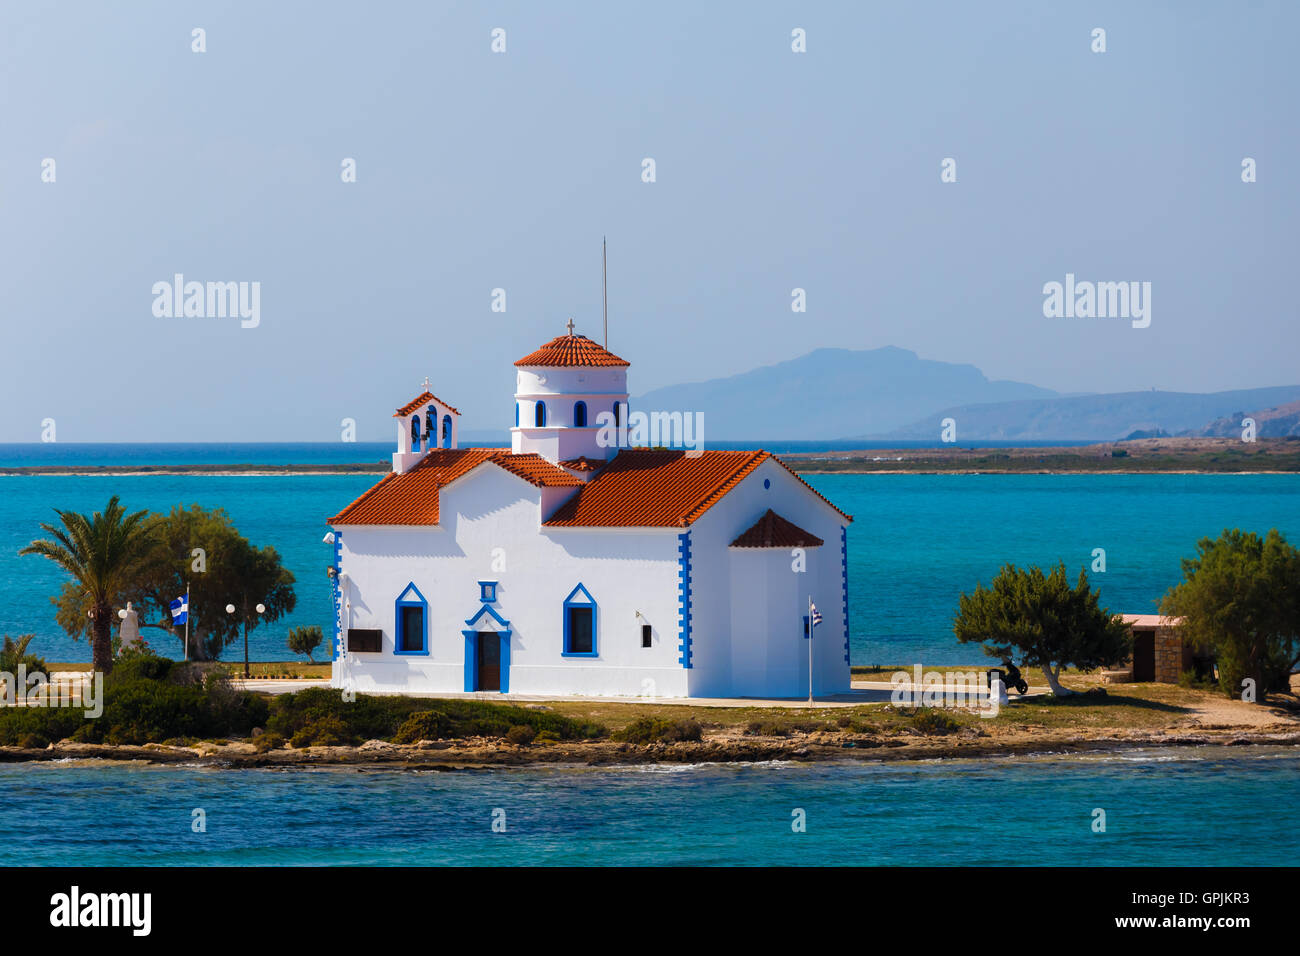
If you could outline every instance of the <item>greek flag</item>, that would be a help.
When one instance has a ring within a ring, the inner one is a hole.
[[[813,626],[819,625],[823,621],[822,616],[817,609],[815,604],[810,604],[811,616]]]
[[[172,616],[174,625],[182,625],[187,623],[188,617],[188,599],[185,597],[180,597],[169,603],[170,612]]]

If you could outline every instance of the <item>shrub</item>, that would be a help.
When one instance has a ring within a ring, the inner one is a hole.
[[[446,714],[435,710],[427,710],[412,714],[401,724],[392,739],[394,743],[409,744],[424,740],[437,740],[447,736],[450,723]]]
[[[284,748],[286,741],[281,735],[274,733],[264,733],[254,739],[254,746],[257,753],[262,754],[274,750]]]
[[[533,743],[538,733],[534,728],[528,725],[516,725],[509,728],[505,737],[510,743],[521,746],[527,746]]]
[[[90,725],[80,709],[41,707],[0,707],[0,744],[11,746],[20,745],[21,740],[28,735],[37,735],[48,740],[61,740],[75,735],[81,727]]]
[[[357,743],[358,738],[343,721],[336,716],[326,714],[299,729],[291,739],[292,746],[296,748],[311,746],[337,746]]]
[[[631,743],[644,744],[659,742],[700,741],[703,733],[701,725],[691,718],[673,720],[659,717],[641,717],[613,735],[615,740]]]
[[[37,733],[26,733],[18,741],[17,745],[22,748],[27,749],[44,749],[49,745],[49,741],[43,736]]]
[[[86,719],[83,708],[61,707],[0,708],[0,743],[13,745],[25,734],[36,734],[48,740],[72,739],[87,743],[140,744],[179,738],[201,738],[225,735],[243,736],[266,720],[268,704],[255,695],[234,691],[227,681],[206,677],[201,683],[187,670],[166,659],[137,654],[120,662],[104,682],[103,713],[98,719]]]
[[[350,702],[345,702],[339,690],[313,688],[291,694],[280,695],[272,701],[270,717],[263,726],[291,739],[302,728],[326,716],[335,717],[350,730],[350,736],[365,739],[395,740],[408,718],[419,713],[432,713],[429,701],[406,697],[358,695]],[[474,700],[444,700],[438,702],[438,713],[446,716],[446,726],[439,724],[436,736],[425,734],[412,739],[462,738],[475,736],[504,737],[512,726],[527,725],[539,732],[549,730],[558,739],[586,739],[604,736],[607,728],[594,722],[571,718],[551,712]]]
[[[175,663],[169,659],[150,654],[134,654],[121,658],[116,662],[112,671],[105,681],[112,684],[130,683],[134,681],[145,680],[161,681],[168,677]]]
[[[753,720],[747,726],[746,733],[750,735],[784,737],[788,735],[788,729],[783,723],[773,720]]]
[[[811,733],[819,730],[832,729],[832,724],[803,719],[787,720],[770,719],[751,721],[747,727],[747,734],[763,736],[786,737],[793,732]]]
[[[961,729],[961,724],[954,717],[942,710],[930,708],[921,708],[911,718],[911,727],[923,735],[946,735]]]

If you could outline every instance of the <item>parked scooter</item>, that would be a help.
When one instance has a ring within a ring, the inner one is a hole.
[[[1021,695],[1027,694],[1028,689],[1028,684],[1023,678],[1019,670],[1011,660],[1003,660],[1003,666],[1005,669],[1004,684],[1009,689],[1013,688]]]

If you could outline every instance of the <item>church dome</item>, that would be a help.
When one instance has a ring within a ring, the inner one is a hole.
[[[627,377],[630,364],[584,335],[575,334],[573,320],[568,321],[568,334],[559,336],[513,364],[517,367],[512,450],[517,454],[536,454],[553,463],[583,458],[603,463],[617,453],[617,445],[609,440],[611,430],[627,420]]]
[[[617,356],[585,336],[570,332],[553,339],[531,353],[516,361],[514,365],[518,367],[628,367],[631,363]]]

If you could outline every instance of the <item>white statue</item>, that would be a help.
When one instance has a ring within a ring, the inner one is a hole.
[[[141,642],[138,620],[138,612],[133,609],[131,602],[128,602],[126,609],[119,612],[119,616],[122,622],[119,630],[120,644],[119,653],[130,648],[138,648]]]

